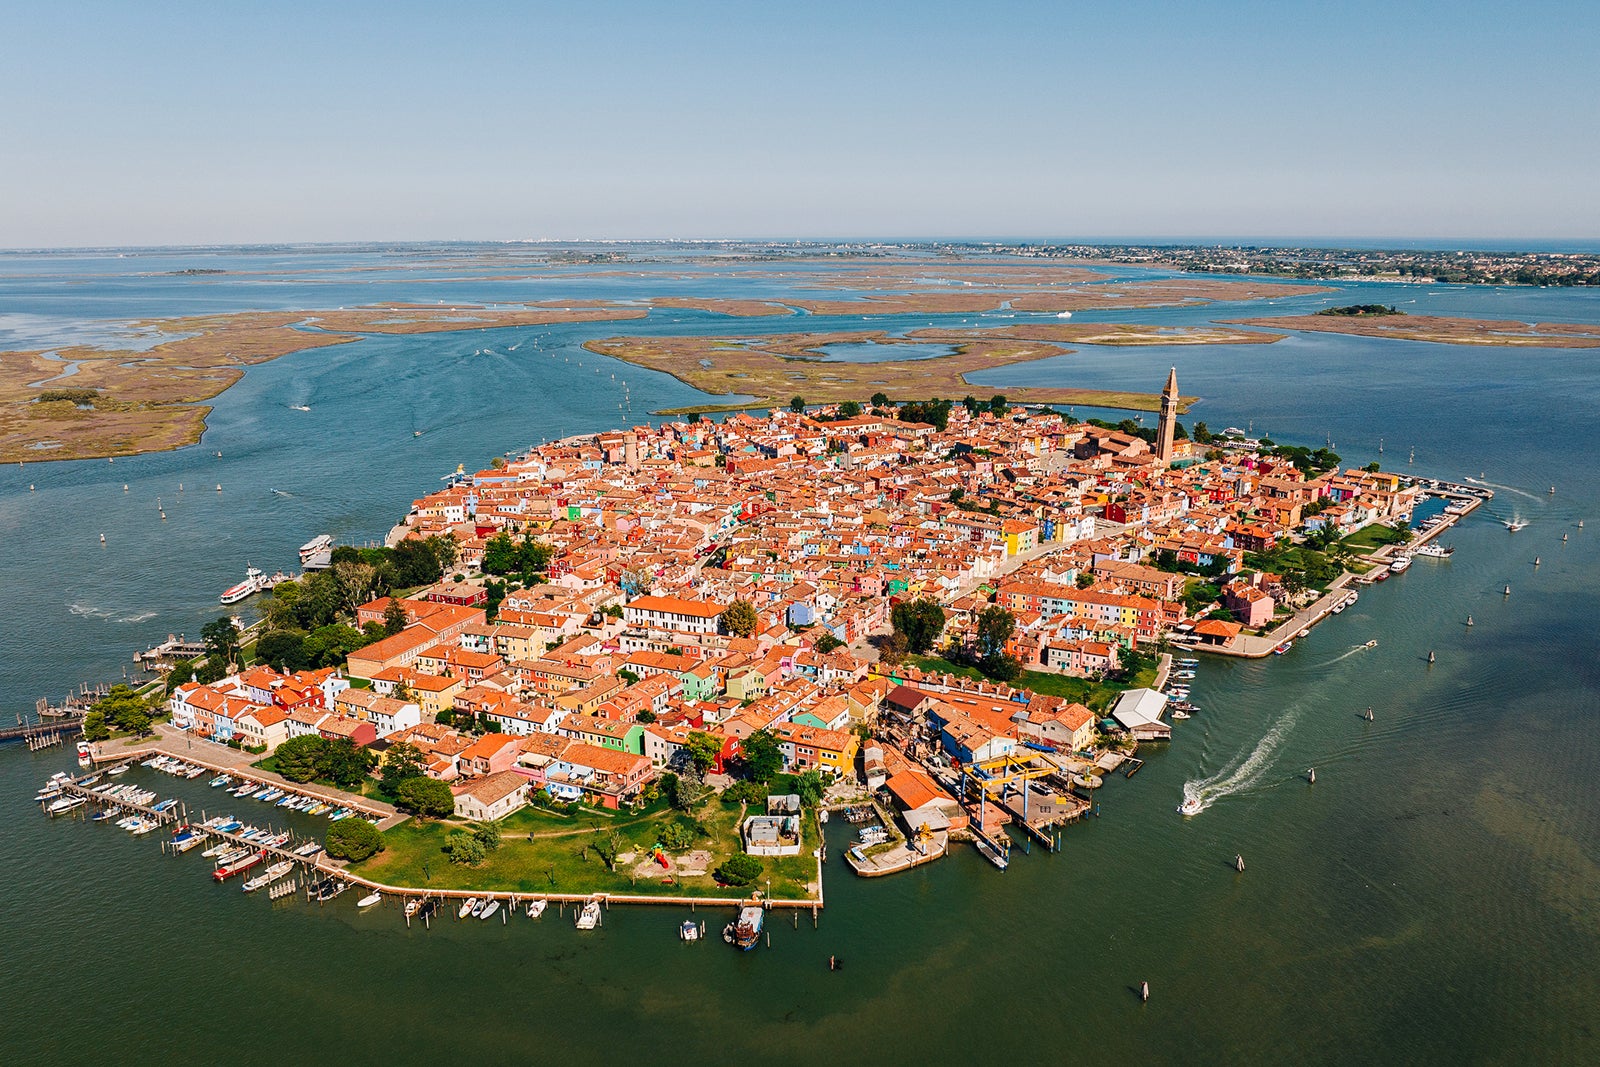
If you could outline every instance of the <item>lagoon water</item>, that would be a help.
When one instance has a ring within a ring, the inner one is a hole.
[[[162,858],[151,839],[37,814],[30,791],[68,755],[0,750],[0,1047],[8,1064],[110,1056],[120,1063],[313,1059],[397,1063],[731,1059],[919,1062],[1096,1057],[1113,1062],[1597,1062],[1600,1051],[1600,676],[1594,606],[1600,583],[1600,366],[1585,350],[1474,348],[1299,334],[1272,346],[1101,348],[978,376],[975,394],[1038,383],[1154,391],[1170,365],[1201,403],[1186,417],[1335,449],[1347,460],[1493,484],[1497,498],[1449,534],[1451,561],[1421,560],[1279,658],[1202,664],[1192,698],[1204,708],[1133,779],[1109,781],[1100,817],[1067,830],[1060,854],[1021,854],[1000,874],[967,849],[921,871],[868,883],[829,863],[821,926],[774,924],[770,951],[678,942],[673,910],[615,909],[600,932],[580,935],[556,916],[407,930],[392,906],[358,914],[350,894],[325,907],[267,901],[208,883],[199,860]],[[117,679],[135,649],[217,617],[216,595],[250,564],[284,568],[313,533],[355,542],[377,538],[444,474],[544,439],[621,424],[704,396],[673,380],[580,351],[582,340],[625,332],[792,333],[795,321],[656,312],[646,321],[367,339],[258,366],[218,399],[203,443],[175,453],[0,470],[0,715],[82,680]],[[597,296],[794,294],[800,279],[691,277],[683,265],[519,282],[461,249],[0,256],[0,348],[37,347],[108,334],[105,320],[241,308],[338,306],[380,300],[510,300]],[[1074,319],[1184,324],[1357,301],[1489,318],[1600,322],[1600,293],[1351,284],[1346,291],[1260,305],[1076,314]],[[1207,780],[1216,799],[1197,818],[1174,814],[1185,783]],[[870,329],[961,324],[961,315],[874,319]],[[163,792],[220,805],[201,785],[161,778]],[[212,266],[257,273],[176,277],[149,273]],[[1495,520],[1517,512],[1532,525],[1511,535]]]

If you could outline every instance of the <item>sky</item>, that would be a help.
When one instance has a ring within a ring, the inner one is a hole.
[[[452,239],[1236,236],[1600,238],[1600,79],[1594,76],[1600,3],[1232,3],[829,0],[807,3],[448,2],[14,3],[0,4],[0,248]]]

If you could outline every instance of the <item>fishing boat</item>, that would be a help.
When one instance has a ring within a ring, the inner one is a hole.
[[[547,901],[543,899],[536,899],[527,903],[526,912],[527,917],[531,919],[537,919],[541,917],[547,906]]]
[[[601,906],[597,900],[589,900],[584,905],[581,911],[575,920],[575,927],[580,930],[593,930],[599,925],[601,918]]]
[[[760,905],[752,904],[742,907],[735,922],[729,924],[724,930],[724,940],[743,951],[747,951],[755,947],[759,941],[764,919],[764,912]]]
[[[358,908],[364,909],[379,904],[381,900],[381,893],[377,891],[373,891],[357,901]]]
[[[250,893],[271,883],[289,872],[294,867],[290,861],[281,861],[272,865],[259,875],[244,882],[242,888],[245,893]]]
[[[214,880],[221,882],[232,876],[254,867],[264,860],[266,852],[256,851],[247,854],[224,866],[219,866],[213,873]]]
[[[501,905],[500,901],[493,899],[489,899],[483,906],[476,915],[481,920],[485,920],[489,918],[499,911]]]

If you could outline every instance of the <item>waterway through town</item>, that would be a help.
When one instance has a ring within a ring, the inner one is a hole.
[[[323,907],[212,885],[196,855],[173,858],[109,825],[41,817],[31,793],[71,752],[0,749],[0,1044],[8,1063],[48,1063],[92,1049],[128,1064],[305,1057],[352,1062],[703,1060],[938,1062],[995,1058],[1328,1063],[1487,1061],[1592,1062],[1600,1057],[1600,801],[1600,671],[1593,606],[1600,583],[1600,369],[1591,350],[1480,348],[1301,334],[1274,345],[1099,348],[978,376],[982,395],[1029,383],[1154,391],[1174,365],[1184,392],[1204,398],[1184,419],[1240,428],[1417,473],[1489,482],[1497,496],[1443,538],[1457,549],[1449,561],[1421,559],[1277,658],[1202,663],[1191,699],[1203,708],[1131,779],[1109,778],[1099,816],[1066,829],[1060,854],[1017,851],[1003,874],[961,845],[945,860],[896,877],[864,882],[830,861],[820,926],[775,915],[770,950],[678,941],[679,908],[617,908],[590,934],[555,915],[407,928],[393,904],[359,913],[352,892]],[[311,534],[375,540],[445,473],[545,439],[618,425],[651,409],[713,401],[674,380],[581,351],[582,340],[631,332],[761,334],[795,325],[676,311],[638,321],[370,339],[256,366],[217,401],[202,443],[173,453],[0,470],[0,718],[79,680],[115,680],[135,649],[217,617],[216,595],[250,564],[287,568]],[[792,283],[646,277],[505,283],[422,271],[367,286],[343,273],[360,255],[324,253],[309,281],[288,253],[251,282],[148,277],[112,258],[0,258],[0,278],[15,313],[0,318],[0,349],[81,340],[85,321],[209,310],[406,300],[672,295],[793,295]],[[1429,311],[1535,321],[1600,321],[1600,293],[1350,284],[1345,291],[1259,305],[1075,315],[1174,325],[1344,303],[1430,301]],[[219,791],[137,770],[154,788],[220,810]],[[1186,783],[1200,784],[1210,804],[1189,820],[1175,814]],[[891,331],[962,320],[921,314],[883,319]],[[185,269],[196,261],[174,252],[137,269]],[[1498,522],[1516,512],[1531,524],[1513,535]],[[850,829],[830,826],[836,857]]]

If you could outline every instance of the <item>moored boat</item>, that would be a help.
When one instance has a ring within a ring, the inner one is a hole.
[[[218,867],[213,873],[214,880],[221,882],[234,875],[241,873],[258,865],[264,860],[266,853],[262,851],[254,851],[240,857],[227,865]]]
[[[357,901],[358,908],[364,909],[378,904],[381,900],[381,893],[377,891],[373,891]]]
[[[486,920],[498,912],[501,906],[501,902],[495,899],[489,899],[477,913],[477,917],[482,920]]]
[[[725,929],[724,938],[740,950],[747,951],[755,947],[759,941],[764,921],[764,910],[760,905],[750,904],[742,907],[736,920]]]
[[[575,922],[576,928],[580,930],[593,930],[599,925],[601,917],[601,906],[597,900],[589,900],[584,905]]]
[[[543,899],[536,899],[529,902],[526,908],[526,916],[531,919],[536,919],[542,916],[547,906],[547,901]]]
[[[272,865],[259,875],[244,882],[242,891],[249,893],[267,885],[288,873],[294,867],[290,861],[281,861]]]

